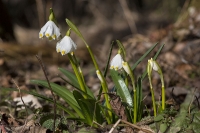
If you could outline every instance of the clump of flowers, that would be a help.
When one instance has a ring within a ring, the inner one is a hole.
[[[108,61],[105,72],[103,75],[92,52],[89,45],[88,45],[83,36],[78,29],[70,20],[66,19],[66,21],[70,28],[62,39],[57,42],[56,49],[57,53],[61,53],[62,56],[67,55],[75,74],[75,76],[66,70],[60,69],[71,81],[73,86],[77,89],[72,92],[63,88],[63,87],[54,84],[53,89],[55,93],[65,100],[76,113],[76,115],[69,109],[60,105],[59,106],[69,114],[73,118],[78,120],[91,126],[97,127],[106,121],[109,125],[115,123],[117,118],[120,117],[113,113],[110,102],[108,87],[106,80],[107,69],[111,68],[110,69],[110,73],[113,80],[118,90],[115,92],[122,92],[116,94],[122,97],[123,102],[128,103],[128,106],[126,106],[125,111],[129,121],[135,123],[141,120],[143,110],[142,97],[142,88],[141,84],[142,80],[140,77],[136,83],[133,71],[135,68],[131,68],[129,64],[125,58],[125,51],[123,46],[120,41],[116,41],[119,47],[118,53],[114,57],[110,62]],[[93,62],[96,72],[97,76],[100,80],[101,86],[99,93],[99,96],[104,94],[105,100],[105,105],[101,104],[98,97],[97,99],[86,84],[80,65],[76,58],[75,52],[77,48],[77,44],[70,38],[70,33],[72,29],[82,40],[84,42]],[[50,40],[57,40],[61,38],[61,34],[56,22],[54,13],[52,9],[50,9],[50,13],[49,20],[41,29],[39,33],[39,38],[43,38],[45,36]],[[156,71],[160,74],[162,85],[162,109],[165,110],[165,103],[164,82],[162,72],[158,64],[155,60],[152,59],[148,61],[148,65],[147,70],[149,78],[151,90],[154,109],[154,116],[156,116],[156,110],[152,84],[151,83],[151,75],[152,69]],[[130,78],[132,85],[131,89],[128,88],[128,78]],[[142,56],[140,61],[138,60],[136,67],[139,63],[145,56]],[[46,86],[44,82],[39,83]],[[111,49],[110,53],[111,54],[112,50]],[[109,61],[110,59],[110,55],[109,56]]]

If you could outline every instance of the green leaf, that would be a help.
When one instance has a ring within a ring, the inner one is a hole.
[[[84,40],[84,39],[82,35],[76,26],[68,19],[66,19],[66,21],[69,26],[80,38]]]
[[[192,118],[192,124],[191,121],[191,120],[190,118],[188,124],[189,122],[190,124],[191,122],[190,126],[188,127],[192,129],[194,133],[198,133],[200,130],[200,125],[199,127],[200,123],[200,112],[198,111],[196,112],[197,111],[192,112],[191,116]]]
[[[163,115],[162,114],[160,114],[158,115],[154,118],[155,123],[156,122],[158,122],[164,119]]]
[[[128,105],[132,107],[133,105],[132,97],[131,96],[129,90],[121,76],[119,75],[118,74],[115,70],[110,69],[110,74],[115,85],[117,89],[117,94],[121,97],[123,102],[127,103]]]
[[[126,53],[125,49],[122,43],[118,40],[116,40],[117,43],[120,49],[121,51],[122,49],[123,56],[125,59]]]
[[[157,45],[159,43],[157,43],[151,47],[145,54],[141,57],[140,58],[132,67],[131,69],[134,70],[139,63],[153,50]]]
[[[93,99],[84,99],[83,95],[79,92],[75,90],[76,91],[73,91],[74,96],[78,102],[81,108],[86,120],[88,124],[91,124],[91,120],[93,123],[93,120],[100,124],[102,124],[103,120],[102,114],[101,113],[101,109],[97,101]],[[96,126],[95,124],[94,126]]]
[[[107,76],[107,72],[109,68],[109,64],[112,51],[114,45],[114,41],[112,41],[111,46],[109,52],[107,61],[105,69],[103,76],[106,77]],[[102,85],[99,91],[99,94],[97,95],[99,95],[97,99],[100,100],[102,91]]]
[[[142,81],[140,77],[139,76],[137,83],[136,91],[137,93],[137,100],[138,104],[137,102],[138,106],[137,104],[138,109],[137,113],[138,112],[137,120],[138,119],[137,121],[140,121],[142,119],[143,111],[143,102],[142,87]]]
[[[74,86],[79,89],[80,89],[80,86],[77,79],[75,75],[67,70],[62,68],[58,68],[58,70],[59,70],[72,82],[70,83],[74,85],[72,86]]]
[[[163,133],[167,130],[167,126],[168,127],[166,123],[162,123],[160,126],[160,132]]]
[[[170,127],[169,133],[171,133],[173,131],[176,133],[175,131],[177,131],[177,132],[181,130],[184,125],[187,125],[187,123],[186,119],[188,114],[188,110],[192,99],[194,94],[192,93],[188,93],[183,103],[181,104],[179,114],[177,115],[176,116]]]
[[[73,92],[71,92],[67,89],[64,87],[58,85],[54,83],[50,83],[50,84],[52,88],[55,93],[66,101],[70,106],[71,107],[74,109],[79,116],[79,117],[83,118],[83,116],[79,106],[72,93]],[[36,84],[41,85],[50,89],[47,82],[42,80],[31,80],[31,84],[32,83]]]
[[[93,121],[93,112],[91,110],[92,107],[90,103],[86,102],[87,99],[83,99],[85,98],[81,95],[82,94],[77,91],[75,90],[74,89],[73,94],[76,99],[76,100],[78,103],[80,107],[86,121],[88,125],[91,125]]]
[[[40,116],[40,120],[39,121],[40,125],[41,125],[46,128],[52,130],[53,130],[54,118],[54,114],[48,113],[47,114],[43,114]],[[56,117],[55,126],[55,130],[57,128],[61,121],[61,118],[58,114]]]
[[[67,77],[67,79],[68,77],[71,82],[71,84],[81,91],[82,91],[80,88],[80,86],[77,79],[75,75],[67,70],[62,68],[57,68]],[[95,97],[90,89],[86,86],[87,92],[87,93],[91,98],[95,98]]]

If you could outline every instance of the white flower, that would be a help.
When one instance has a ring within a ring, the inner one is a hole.
[[[62,55],[64,55],[68,53],[73,52],[75,49],[76,51],[77,46],[69,36],[66,36],[63,38],[58,42],[57,43],[56,50],[59,54],[60,51]]]
[[[110,64],[110,69],[113,69],[118,70],[122,68],[122,64],[123,60],[120,54],[117,54],[112,60]]]
[[[54,40],[60,36],[61,35],[60,30],[56,25],[54,22],[49,20],[41,29],[39,33],[39,38],[43,38],[44,34],[49,40],[55,39]]]
[[[150,63],[151,67],[151,69],[152,67],[154,71],[158,71],[159,67],[155,60],[154,61],[151,57],[151,59],[147,61]]]
[[[130,75],[131,74],[131,70],[128,64],[128,63],[123,61],[122,64],[123,67],[126,72],[126,73]]]
[[[103,82],[103,78],[102,75],[101,75],[99,70],[96,70],[97,77],[98,77],[101,82]]]

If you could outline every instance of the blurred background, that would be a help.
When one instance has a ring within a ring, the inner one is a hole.
[[[135,34],[147,34],[154,29],[162,28],[167,26],[175,21],[180,13],[183,6],[186,0],[150,0],[110,0],[106,1],[98,0],[0,0],[0,38],[2,42],[9,41],[15,41],[21,44],[37,44],[41,41],[38,38],[38,33],[41,27],[47,22],[49,14],[49,8],[53,7],[60,29],[64,35],[68,27],[65,21],[65,17],[69,19],[77,25],[83,33],[90,45],[91,44],[100,44],[104,42],[107,35],[110,40],[117,39],[121,39],[127,36]]]

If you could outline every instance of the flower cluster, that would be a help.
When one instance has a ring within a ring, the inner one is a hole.
[[[53,20],[55,20],[54,16],[53,11],[54,10],[50,9],[51,11],[50,15],[49,20],[41,29],[39,33],[39,38],[43,38],[45,36],[50,40],[55,40],[57,39],[58,41],[61,36],[60,30],[57,26]],[[61,53],[61,55],[64,55],[72,52],[77,49],[77,46],[69,36],[70,34],[70,29],[67,33],[67,35],[61,39],[61,40],[57,42],[56,51]]]

